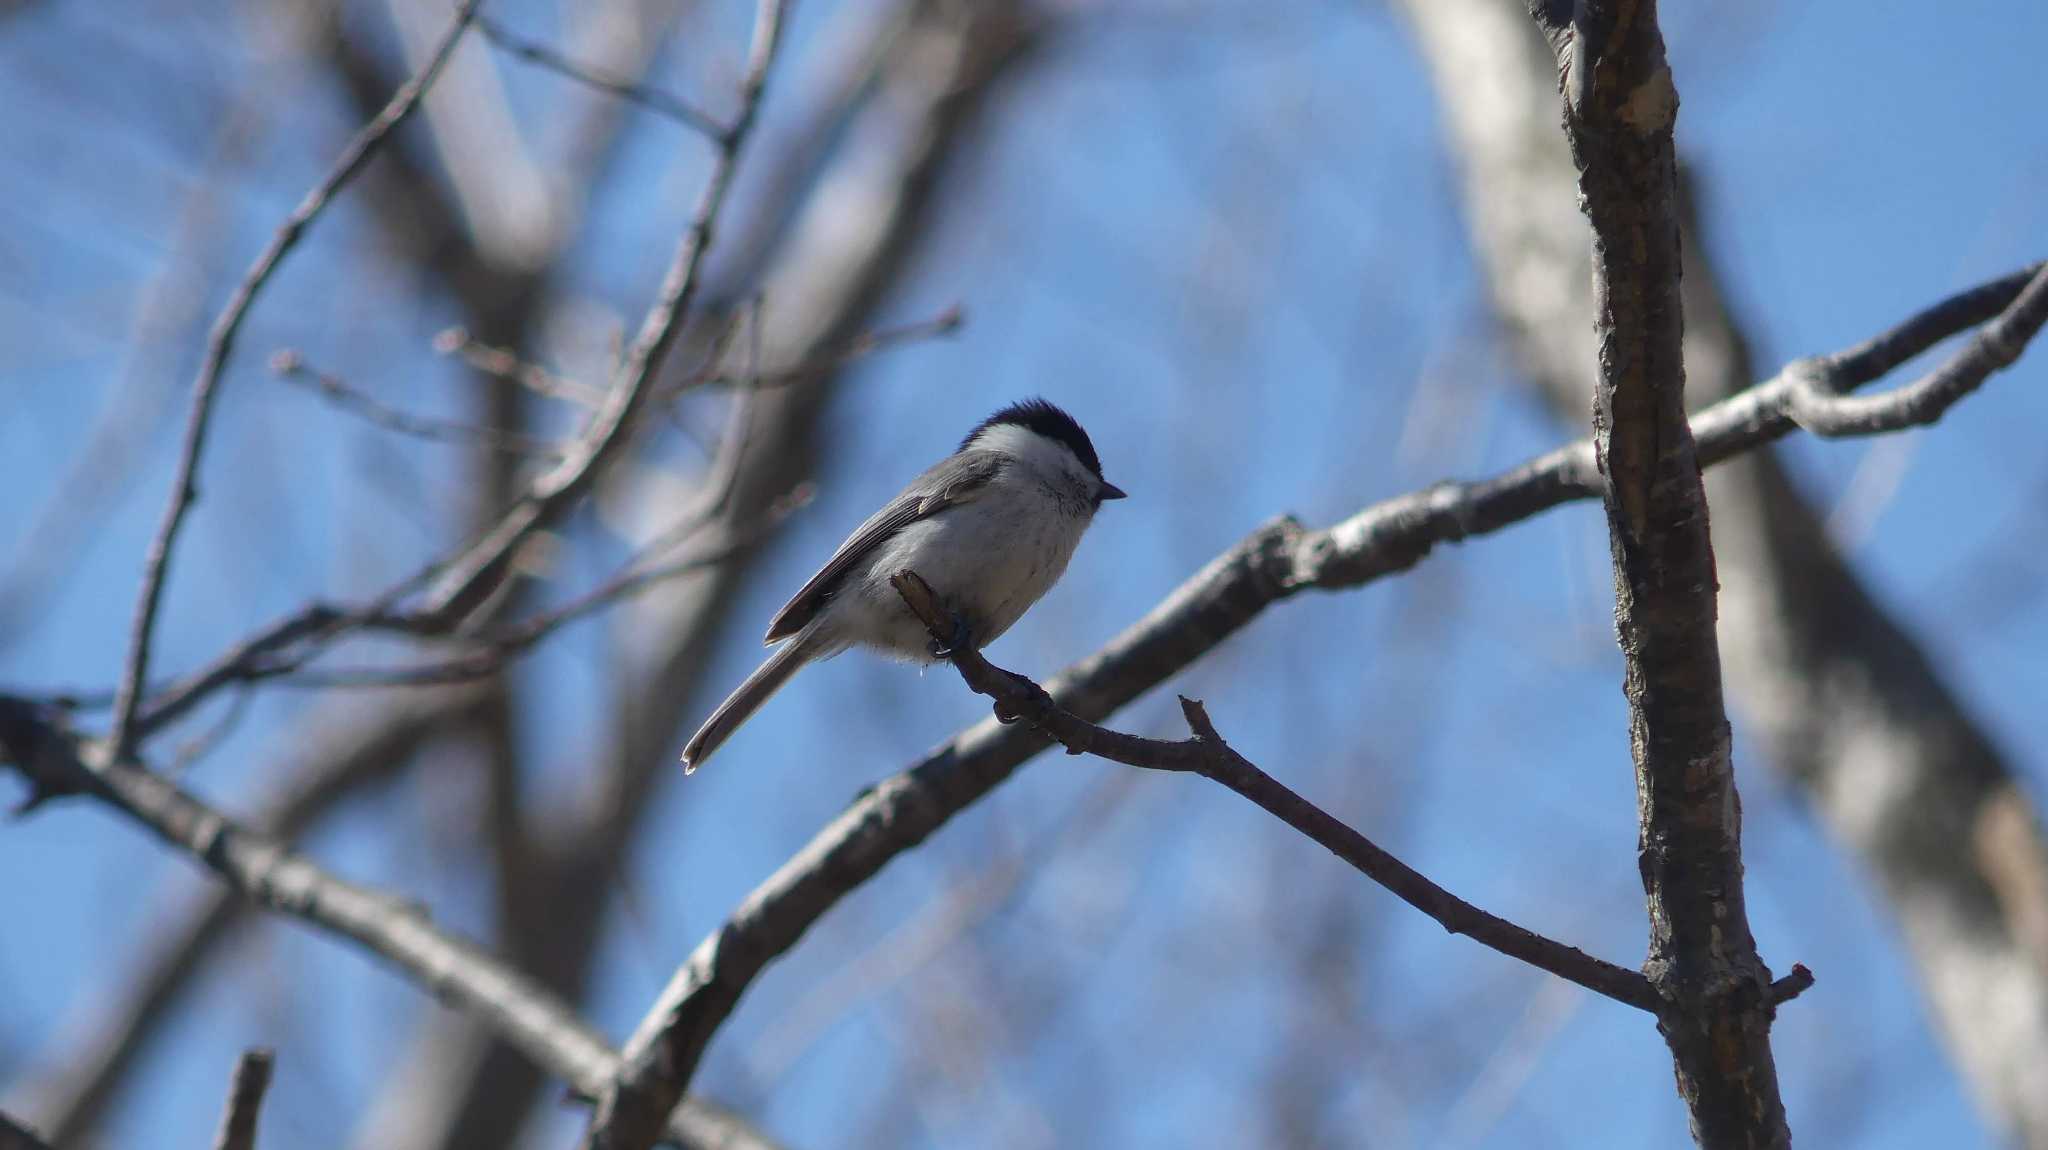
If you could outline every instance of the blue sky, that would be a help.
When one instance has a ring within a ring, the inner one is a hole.
[[[816,502],[791,521],[741,604],[710,681],[730,685],[759,657],[756,629],[853,524],[993,406],[1039,392],[1077,412],[1130,501],[1108,508],[1061,586],[993,650],[1006,666],[1043,675],[1092,651],[1217,552],[1281,511],[1318,525],[1438,478],[1486,475],[1574,434],[1553,424],[1483,342],[1484,308],[1428,86],[1397,19],[1376,4],[1063,6],[1070,28],[1013,76],[944,173],[938,205],[880,319],[913,319],[959,302],[969,321],[958,337],[876,358],[847,375],[828,420],[834,448]],[[700,1087],[741,1103],[792,1146],[827,1147],[907,1097],[909,1145],[1258,1145],[1292,1045],[1314,1036],[1340,1059],[1315,1108],[1326,1145],[1672,1145],[1685,1129],[1660,1039],[1634,1011],[1572,996],[1419,918],[1232,797],[1187,778],[1122,779],[1105,763],[1043,760],[851,899],[757,984],[705,1060]],[[16,561],[30,522],[129,370],[156,405],[137,480],[95,516],[63,586],[0,650],[0,686],[29,691],[110,685],[199,345],[191,318],[139,350],[133,335],[150,283],[177,267],[166,309],[204,318],[337,147],[350,121],[331,84],[211,6],[153,3],[145,20],[35,4],[0,21],[0,221],[1,561]],[[1470,901],[1625,963],[1644,945],[1626,734],[1599,510],[1581,505],[1444,553],[1399,580],[1282,605],[1171,686],[1202,698],[1235,746]],[[1680,147],[1702,176],[1711,246],[1762,367],[1855,342],[1947,292],[2048,256],[2048,125],[2033,113],[2048,7],[2020,1],[1925,6],[1667,4],[1664,19],[1681,99]],[[370,219],[351,201],[325,217],[257,311],[228,380],[206,485],[171,587],[159,665],[186,668],[308,594],[358,595],[424,552],[460,509],[436,490],[455,457],[371,430],[270,379],[262,361],[286,344],[411,410],[458,414],[461,382],[427,345],[458,313],[380,252]],[[2048,369],[2039,350],[1929,431],[1881,444],[1794,442],[1786,449],[1809,495],[1832,504],[1878,467],[1904,470],[1851,554],[2041,796],[2048,612],[2040,587]],[[804,674],[702,774],[664,788],[589,1010],[614,1035],[628,1031],[679,957],[854,794],[984,712],[953,678],[849,657]],[[1864,878],[1740,741],[1751,915],[1767,961],[1810,965],[1821,983],[1781,1016],[1775,1045],[1794,1128],[1805,1141],[1864,1147],[1989,1144],[1925,1020],[1894,932]],[[189,1146],[209,1129],[236,1050],[259,1040],[282,1050],[269,1127],[280,1145],[343,1145],[431,1004],[371,961],[292,926],[251,932],[183,1015],[114,1122],[115,1145]],[[0,937],[0,1082],[21,1074],[124,969],[122,955],[205,880],[127,825],[76,802],[0,828],[0,916],[35,927]],[[638,316],[702,174],[702,152],[668,125],[638,122],[560,302],[566,359],[608,320]],[[341,872],[423,896],[445,924],[484,929],[486,876],[460,859],[461,791],[415,784],[325,825],[308,850]],[[578,626],[521,666],[535,794],[569,796],[607,694],[610,631]],[[817,989],[957,887],[1027,862],[1006,896],[908,977],[833,1011]],[[188,781],[238,810],[285,768],[312,695],[274,691]],[[744,36],[746,6],[719,2],[659,75],[676,92],[720,91]],[[1473,1130],[1472,1092],[1502,1074],[1503,1033],[1543,1036],[1494,1122]],[[779,81],[815,60],[834,5],[803,4]],[[546,109],[556,82],[506,64],[517,108]],[[1172,731],[1171,690],[1118,718],[1140,732]],[[960,1026],[987,1070],[946,1066]],[[550,28],[552,9],[508,4],[507,19]],[[771,89],[762,148],[789,127]],[[193,188],[216,190],[211,218],[189,216]],[[562,1145],[576,1119],[562,1114],[535,1144]],[[586,562],[562,573],[564,596],[601,568]],[[710,700],[678,700],[684,733]],[[1337,988],[1303,982],[1327,959]]]

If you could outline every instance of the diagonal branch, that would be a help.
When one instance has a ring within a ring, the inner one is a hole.
[[[288,347],[272,354],[268,365],[274,376],[298,385],[328,401],[338,409],[355,415],[372,425],[393,433],[433,443],[474,445],[488,451],[518,457],[535,457],[551,460],[559,457],[560,445],[554,441],[501,428],[418,415],[387,405],[344,379],[309,363],[303,352]]]
[[[245,1052],[238,1061],[232,1080],[229,1097],[214,1150],[254,1150],[261,1105],[270,1084],[274,1061],[273,1051],[261,1048],[254,1048]]]
[[[1641,973],[1590,956],[1472,906],[1426,878],[1332,815],[1272,778],[1229,746],[1216,731],[1201,702],[1182,697],[1180,703],[1193,737],[1177,741],[1144,738],[1102,728],[1064,709],[1037,683],[989,663],[973,644],[962,623],[941,606],[930,586],[912,570],[892,575],[891,582],[913,613],[923,622],[971,690],[995,700],[998,722],[1028,721],[1072,754],[1088,753],[1136,768],[1197,774],[1230,788],[1343,860],[1454,934],[1463,934],[1488,947],[1622,1003],[1655,1013],[1658,999]]]
[[[133,749],[135,720],[148,670],[155,623],[177,535],[198,494],[197,476],[220,378],[243,321],[259,293],[305,231],[402,123],[416,110],[474,16],[480,0],[464,0],[419,72],[396,91],[380,113],[350,141],[327,176],[298,205],[242,280],[212,330],[195,385],[170,499],[146,556],[144,576],[131,629],[129,651],[117,693],[112,742],[115,758],[126,757]]]
[[[394,966],[446,1004],[473,1013],[582,1096],[594,1097],[612,1082],[620,1061],[617,1052],[564,1002],[475,943],[435,926],[424,908],[389,893],[346,881],[294,852],[276,838],[244,826],[154,771],[112,757],[110,741],[87,742],[58,723],[51,709],[0,694],[0,761],[14,766],[39,793],[88,795],[111,807],[203,865],[244,898],[355,943]],[[744,1136],[723,1112],[693,1100],[671,1129],[716,1131],[722,1137]]]
[[[1099,721],[1176,674],[1256,619],[1265,608],[1305,591],[1353,589],[1417,565],[1439,545],[1502,529],[1564,503],[1601,496],[1591,440],[1580,440],[1485,481],[1443,484],[1376,504],[1327,529],[1310,531],[1289,517],[1267,523],[1203,568],[1099,652],[1054,677],[1046,689],[1062,708],[1087,721]],[[672,1031],[678,1018],[688,1025],[690,1049],[700,1053],[761,970],[791,948],[836,903],[1007,779],[1021,764],[1051,744],[1040,732],[989,720],[960,733],[905,771],[876,783],[749,895],[726,922],[699,944],[661,997],[668,1009],[651,1016],[642,1031]],[[1947,298],[1878,337],[1837,357],[1845,387],[1865,385],[1948,337],[1999,316],[2038,269],[2028,269]],[[1693,424],[1702,463],[1719,462],[1783,437],[1797,428],[1787,413],[1793,383],[1782,375],[1703,411]],[[657,1048],[636,1036],[627,1051]]]
[[[171,846],[201,862],[244,897],[358,943],[397,966],[450,1003],[483,1014],[575,1085],[597,1077],[612,1059],[602,1041],[547,992],[505,967],[479,946],[434,927],[423,909],[389,894],[342,880],[293,852],[277,839],[237,823],[165,778],[111,757],[108,744],[87,742],[55,724],[47,713],[17,700],[0,698],[0,752],[38,787],[56,792],[90,795],[142,825]]]
[[[136,947],[130,964],[93,995],[90,1010],[68,1029],[70,1036],[36,1057],[37,1072],[17,1082],[8,1097],[57,1144],[89,1144],[106,1112],[118,1106],[132,1066],[147,1057],[205,969],[246,916],[249,906],[226,887],[214,886]],[[353,705],[296,728],[292,736],[294,767],[273,795],[258,802],[250,820],[283,842],[294,842],[338,807],[390,781],[417,760],[421,747],[477,710],[486,693],[474,687],[407,691],[402,699],[371,709]]]

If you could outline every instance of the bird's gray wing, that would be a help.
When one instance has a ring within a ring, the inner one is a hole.
[[[968,451],[949,456],[916,478],[895,498],[864,522],[772,619],[764,642],[771,645],[795,633],[813,620],[826,600],[837,590],[843,577],[871,554],[877,546],[906,526],[978,497],[1002,467],[1003,456],[993,451]]]

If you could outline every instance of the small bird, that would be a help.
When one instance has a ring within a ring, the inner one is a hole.
[[[1043,399],[1031,399],[1002,408],[975,427],[952,454],[924,472],[852,534],[771,621],[764,642],[782,645],[712,713],[682,751],[686,773],[693,771],[802,667],[859,645],[907,661],[930,663],[940,658],[924,625],[907,607],[889,579],[905,569],[920,575],[946,607],[960,615],[977,647],[999,638],[1061,577],[1082,535],[1104,501],[1126,498],[1126,493],[1104,480],[1096,451],[1085,431],[1065,412]]]

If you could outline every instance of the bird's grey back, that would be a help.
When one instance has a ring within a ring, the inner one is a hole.
[[[899,494],[858,527],[811,578],[772,619],[764,641],[770,645],[792,636],[813,620],[850,573],[868,559],[881,544],[904,527],[975,498],[1001,470],[1005,458],[997,452],[968,450],[946,457],[911,481]]]

